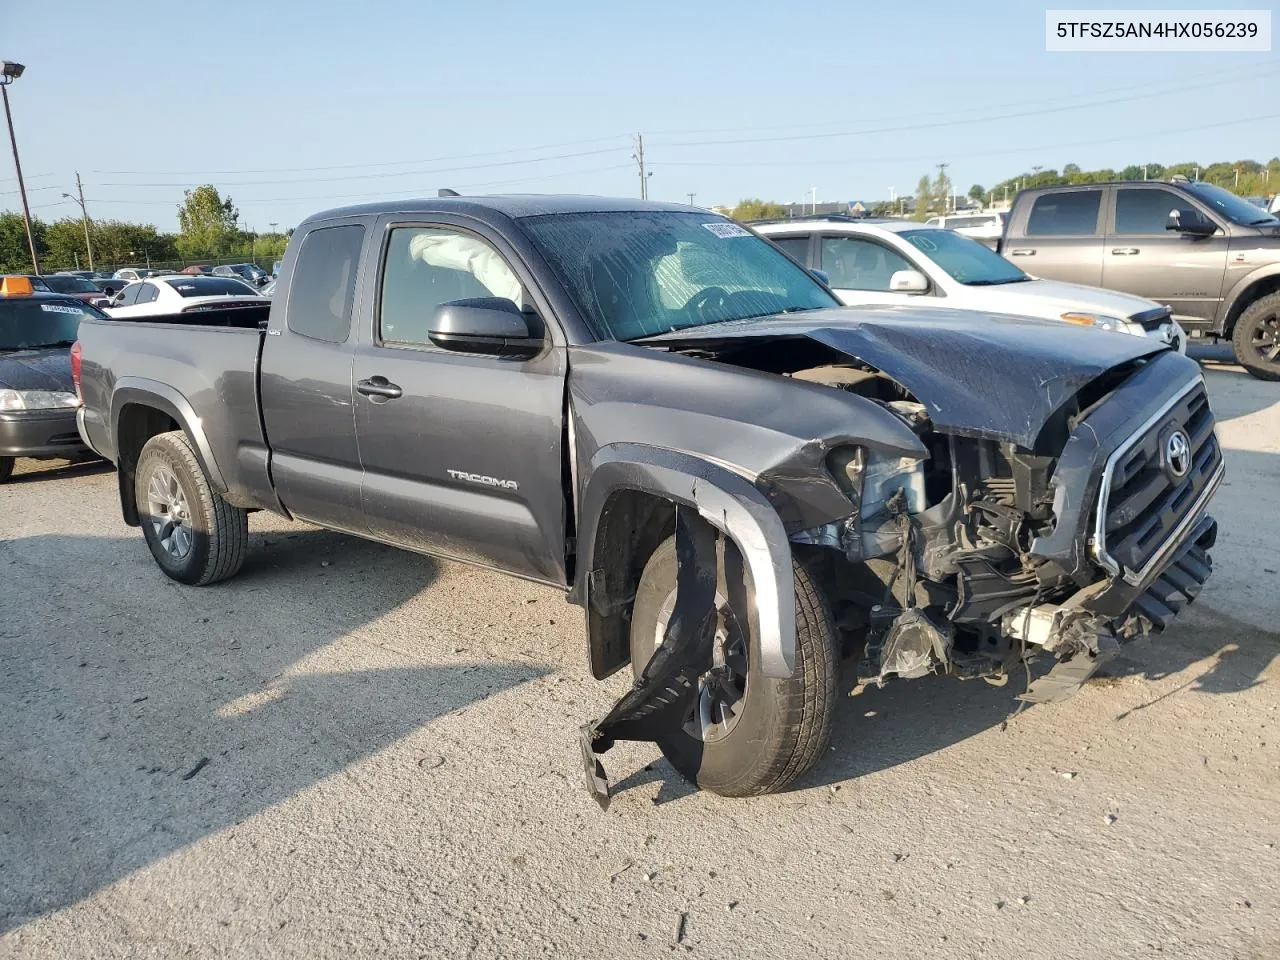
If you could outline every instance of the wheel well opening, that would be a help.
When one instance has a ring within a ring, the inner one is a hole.
[[[1244,291],[1231,306],[1225,323],[1223,336],[1227,338],[1232,337],[1236,323],[1243,312],[1260,299],[1280,291],[1280,274],[1258,280]]]
[[[645,564],[659,545],[674,533],[676,504],[667,498],[635,490],[621,490],[610,495],[603,508],[594,540],[589,577],[587,613],[589,656],[593,676],[602,680],[630,662],[630,627],[632,606]]]
[[[131,403],[122,407],[117,424],[117,474],[123,519],[129,526],[138,526],[140,522],[134,495],[134,481],[137,462],[143,447],[151,438],[160,434],[180,429],[180,425],[167,412],[141,404]]]

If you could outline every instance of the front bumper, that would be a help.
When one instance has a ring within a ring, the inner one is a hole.
[[[71,409],[0,412],[0,456],[9,457],[57,458],[76,459],[89,454],[77,430],[76,411]]]

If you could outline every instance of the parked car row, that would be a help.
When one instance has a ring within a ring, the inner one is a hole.
[[[847,305],[898,304],[947,310],[974,310],[1059,321],[1107,331],[1150,337],[1186,352],[1186,336],[1167,308],[1149,300],[1092,287],[1035,278],[974,239],[952,230],[909,221],[834,216],[759,222],[754,227],[804,266],[823,271],[832,290]]]
[[[1280,380],[1280,218],[1217,186],[1174,177],[1166,181],[1123,182],[1025,190],[1016,195],[999,249],[1004,257],[1041,277],[1087,285],[1147,298],[1169,308],[1175,321],[1194,336],[1231,342],[1239,364],[1259,379]]]

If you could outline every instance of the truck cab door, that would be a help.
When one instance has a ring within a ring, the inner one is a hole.
[[[473,221],[432,214],[430,221],[384,218],[380,223],[381,262],[369,274],[373,289],[360,323],[361,337],[353,368],[355,419],[364,475],[363,506],[370,535],[417,551],[472,562],[541,581],[565,585],[566,470],[564,432],[566,353],[553,317],[523,265],[499,235],[478,232]],[[530,360],[446,351],[428,336],[436,309],[444,302],[477,297],[502,297],[538,311],[548,332],[544,350]]]
[[[1034,277],[1095,286],[1103,286],[1103,200],[1108,188],[1092,186],[1063,188],[1034,195],[1030,206],[1019,210],[1001,249],[1002,255]]]
[[[359,534],[366,532],[360,497],[362,474],[355,432],[351,373],[354,339],[351,335],[351,318],[356,300],[360,260],[368,224],[356,220],[315,227],[303,238],[291,270],[287,265],[283,298],[274,299],[260,366],[261,408],[271,460],[271,474],[279,501],[293,516],[331,528]]]
[[[1210,214],[1184,194],[1158,185],[1137,184],[1114,188],[1114,211],[1105,241],[1103,287],[1148,298],[1170,307],[1178,321],[1191,329],[1211,327],[1221,303],[1230,239],[1221,224],[1213,236],[1195,237],[1165,229],[1170,211],[1192,209],[1215,224]]]

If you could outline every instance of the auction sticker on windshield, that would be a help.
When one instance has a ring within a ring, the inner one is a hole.
[[[40,306],[42,311],[47,312],[60,313],[74,315],[80,315],[83,311],[79,308],[68,306],[52,304],[41,304]]]
[[[702,226],[720,238],[747,237],[752,235],[748,230],[736,224],[727,222],[710,222],[701,224]]]

